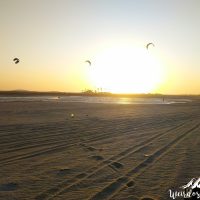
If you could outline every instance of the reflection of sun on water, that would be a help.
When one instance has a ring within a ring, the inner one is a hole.
[[[163,70],[161,66],[151,54],[150,52],[145,49],[139,48],[135,49],[132,47],[122,47],[118,48],[113,48],[106,51],[99,55],[95,58],[91,68],[90,74],[92,82],[95,87],[100,87],[107,91],[115,93],[146,93],[154,91],[159,85],[163,79]]]

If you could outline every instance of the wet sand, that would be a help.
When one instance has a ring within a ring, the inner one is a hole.
[[[109,199],[116,200],[137,200],[147,197],[153,199],[169,199],[169,189],[177,189],[193,178],[199,176],[200,160],[200,103],[196,101],[183,104],[159,105],[126,105],[48,102],[0,102],[0,199],[7,200],[40,199],[67,200],[82,200],[86,199],[99,200]]]

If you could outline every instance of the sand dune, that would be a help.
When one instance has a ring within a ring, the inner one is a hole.
[[[168,189],[177,189],[193,178],[199,176],[200,155],[200,105],[197,101],[183,104],[155,105],[136,105],[95,104],[79,103],[51,102],[0,102],[0,109],[0,199],[35,199],[39,200],[53,199],[76,200],[83,199],[102,200],[106,199],[119,200],[131,200],[170,199]]]

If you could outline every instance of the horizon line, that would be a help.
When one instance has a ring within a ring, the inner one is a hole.
[[[185,93],[180,94],[160,93],[120,93],[104,92],[94,92],[91,90],[76,92],[59,91],[40,91],[28,90],[18,89],[20,90],[16,89],[18,90],[0,90],[0,93],[30,93],[28,94],[33,93],[38,93],[45,94],[52,93],[56,94],[54,93],[61,94],[85,94],[96,95],[105,94],[110,95],[108,94],[113,95],[153,95],[157,96],[155,95],[160,95],[165,96],[163,95],[176,96],[199,96],[200,94],[200,93],[198,94],[183,94]],[[87,92],[87,91],[91,91],[92,92]]]

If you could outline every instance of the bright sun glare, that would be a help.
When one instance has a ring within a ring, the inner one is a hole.
[[[108,49],[97,56],[93,60],[90,72],[90,77],[95,88],[103,88],[103,91],[108,91],[114,93],[148,93],[154,91],[159,85],[163,79],[163,69],[156,58],[151,53],[152,49],[148,50],[144,48],[136,48],[130,47],[124,46],[126,47],[117,47]]]

